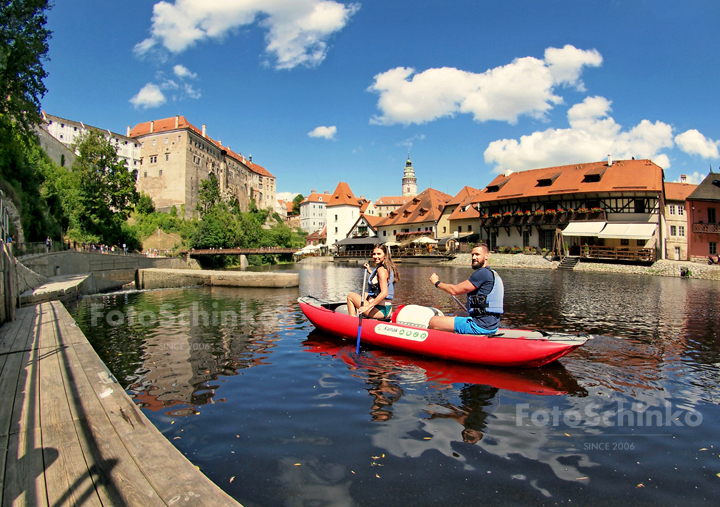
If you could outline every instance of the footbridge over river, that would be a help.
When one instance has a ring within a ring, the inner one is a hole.
[[[294,254],[298,249],[275,247],[264,247],[262,248],[253,248],[203,249],[193,249],[179,252],[184,255],[197,256],[220,255],[253,255],[268,254],[272,255],[277,254]]]

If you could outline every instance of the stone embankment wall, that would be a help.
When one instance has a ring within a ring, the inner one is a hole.
[[[197,285],[238,287],[269,288],[299,287],[299,274],[290,272],[252,272],[224,271],[168,269],[139,269],[136,275],[135,284],[137,289],[177,288]]]
[[[624,273],[645,275],[681,277],[683,267],[689,270],[688,278],[720,280],[720,266],[686,261],[678,261],[660,260],[649,266],[588,262],[579,262],[573,271],[609,272],[614,273]],[[526,268],[541,269],[556,269],[559,263],[539,255],[509,254],[497,254],[493,253],[490,257],[490,264],[494,267]],[[471,267],[471,254],[459,254],[454,260],[448,261],[447,265]]]
[[[16,261],[17,285],[17,293],[22,294],[28,290],[34,289],[48,282],[48,278],[37,273],[28,268],[21,263]]]
[[[40,254],[25,256],[18,260],[27,267],[42,276],[49,277],[63,275],[93,273],[97,290],[101,292],[121,288],[124,284],[134,281],[136,269],[153,268],[188,269],[189,265],[183,258],[171,257],[147,257],[135,255],[107,254],[72,251],[64,251],[45,254]],[[193,265],[197,265],[193,259]]]

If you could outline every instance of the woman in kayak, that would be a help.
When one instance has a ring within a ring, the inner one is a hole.
[[[359,311],[365,317],[376,319],[384,319],[389,317],[392,311],[392,300],[394,296],[394,283],[400,280],[400,275],[391,257],[389,248],[384,245],[375,245],[372,256],[375,263],[374,270],[366,263],[363,268],[370,274],[367,285],[365,302],[361,301],[361,295],[351,292],[347,297],[348,314],[355,317]]]

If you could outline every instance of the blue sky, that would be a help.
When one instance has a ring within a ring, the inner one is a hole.
[[[717,87],[720,83],[719,4],[716,0],[547,0],[461,1],[396,0],[345,2],[330,0],[190,0],[104,2],[69,0],[59,2],[48,12],[48,27],[52,32],[43,109],[50,114],[125,134],[126,126],[179,114],[198,127],[206,124],[209,135],[268,169],[277,179],[277,192],[333,191],[339,181],[347,181],[354,193],[371,199],[401,193],[401,178],[409,149],[421,190],[431,187],[453,195],[466,185],[482,189],[503,169],[521,170],[615,158],[650,158],[665,169],[666,181],[678,181],[682,173],[695,183],[720,165],[720,129]]]

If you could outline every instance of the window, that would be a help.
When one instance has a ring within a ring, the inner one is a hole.
[[[677,227],[673,225],[673,226],[670,227],[670,236],[677,236]]]
[[[462,231],[462,226],[458,226],[458,233],[461,233]]]
[[[143,177],[147,177],[147,172],[144,172],[144,173]]]
[[[643,199],[635,199],[634,205],[635,211],[635,213],[646,213],[645,200]]]
[[[680,238],[685,236],[685,226],[679,226],[678,230]]]
[[[338,232],[338,228],[336,226],[335,228],[335,234],[339,233]]]
[[[338,216],[336,213],[334,216],[336,223],[338,220]]]
[[[523,248],[528,247],[530,243],[530,238],[529,231],[523,231]]]
[[[157,163],[157,155],[154,155],[149,157],[150,161],[150,163]]]
[[[468,225],[468,232],[472,232],[473,228],[472,230],[472,225]]]
[[[709,254],[712,255],[717,255],[717,242],[709,242]]]
[[[169,154],[165,154],[165,161],[169,161]]]
[[[715,224],[716,222],[716,209],[714,208],[708,208],[708,223],[711,224]]]
[[[152,146],[156,146],[156,139],[153,139],[152,142]]]
[[[621,239],[620,241],[622,246],[629,246],[629,239]]]
[[[384,230],[383,233],[384,238],[387,234],[387,231]]]
[[[163,171],[161,168],[159,171],[159,174],[157,175],[162,176]]]
[[[675,205],[671,204],[670,206],[669,204],[669,213],[670,215],[674,215],[676,214],[675,212],[676,208]]]
[[[645,245],[645,240],[639,239],[636,241],[637,246],[643,248]]]
[[[169,138],[166,137],[164,140],[164,144],[166,144],[166,146],[169,142]]]
[[[679,216],[683,216],[684,214],[684,205],[678,205],[678,214]]]

